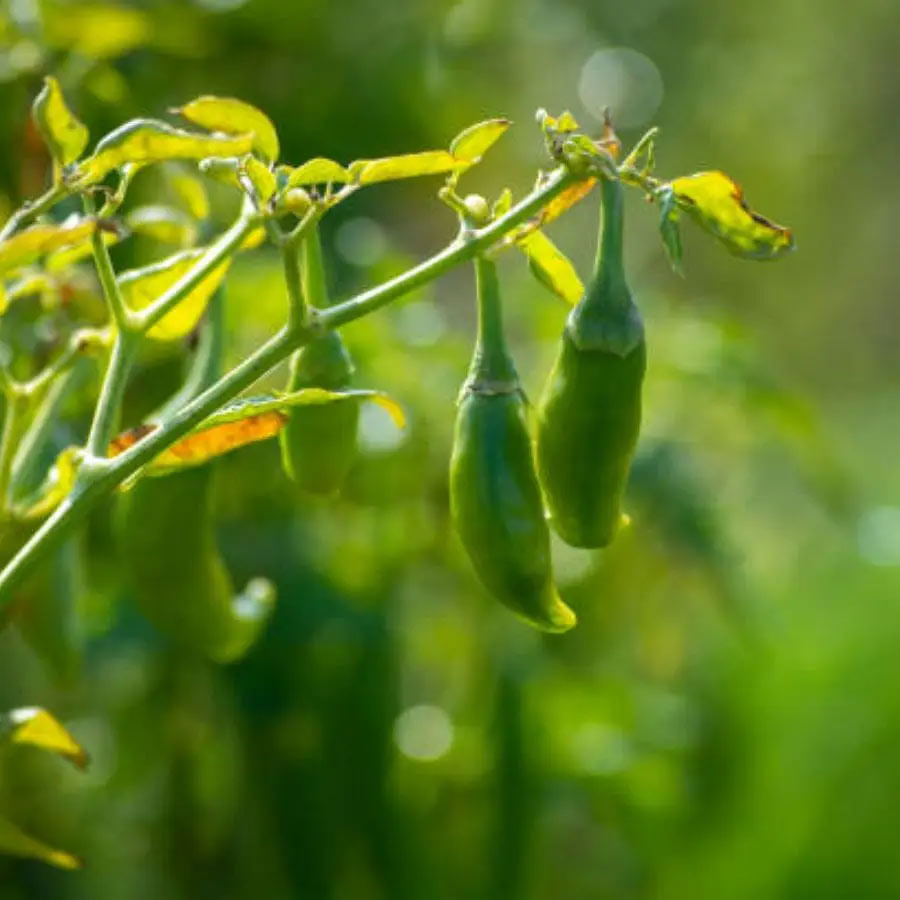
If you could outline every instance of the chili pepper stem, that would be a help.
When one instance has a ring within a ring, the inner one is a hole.
[[[503,329],[502,312],[496,264],[480,256],[476,256],[475,263],[478,303],[478,324],[475,350],[469,373],[469,382],[474,384],[516,382],[517,376],[513,361],[507,350]]]

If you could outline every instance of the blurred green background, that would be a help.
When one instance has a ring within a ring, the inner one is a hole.
[[[317,900],[670,898],[674,899],[899,898],[900,695],[898,685],[900,521],[895,221],[899,191],[896,64],[900,14],[895,0],[763,0],[745,5],[711,0],[391,2],[387,4],[220,0],[118,4],[9,0],[0,10],[0,187],[7,213],[46,184],[47,160],[27,117],[43,73],[55,73],[94,140],[129,117],[156,115],[201,93],[235,95],[258,105],[277,123],[286,162],[322,155],[347,160],[442,146],[468,123],[504,114],[517,124],[462,186],[496,196],[504,185],[521,197],[545,161],[534,109],[570,110],[594,132],[608,102],[626,146],[651,124],[659,124],[658,173],[668,177],[719,167],[742,183],[752,206],[795,229],[798,252],[773,266],[739,261],[686,224],[686,280],[670,273],[656,233],[656,209],[628,196],[627,259],[632,287],[647,321],[649,354],[645,425],[627,502],[635,524],[604,553],[553,546],[559,586],[581,623],[564,637],[541,637],[495,605],[478,584],[448,523],[447,470],[455,399],[473,337],[473,278],[468,266],[343,332],[359,364],[358,385],[387,389],[405,405],[411,424],[399,433],[376,406],[363,411],[360,458],[340,499],[325,504],[300,497],[282,474],[274,441],[242,450],[218,462],[217,529],[235,582],[263,573],[278,584],[278,609],[263,639],[240,664],[221,668],[177,653],[136,611],[117,573],[106,508],[52,565],[52,637],[26,643],[14,627],[0,632],[0,708],[42,704],[64,719],[94,757],[87,775],[24,749],[2,751],[0,809],[37,835],[86,858],[77,874],[0,856],[0,898],[313,898]],[[454,234],[453,218],[435,198],[436,179],[361,191],[323,223],[333,293],[345,297],[435,251]],[[567,311],[509,254],[502,267],[510,335],[526,389],[536,397]],[[235,362],[282,322],[286,306],[277,260],[265,249],[242,257],[228,282],[229,355]],[[593,196],[549,230],[587,276],[599,201]],[[173,387],[173,360],[150,359],[136,376],[126,403],[130,425]],[[83,438],[90,383],[58,429],[58,446]],[[155,248],[139,244],[115,249],[118,266],[147,261]],[[134,189],[153,196],[151,177]]]

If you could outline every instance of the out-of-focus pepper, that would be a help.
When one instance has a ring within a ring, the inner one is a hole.
[[[263,629],[274,607],[274,587],[264,578],[253,578],[242,593],[235,597],[233,585],[215,541],[211,516],[214,463],[158,477],[144,477],[122,497],[117,517],[120,550],[135,598],[145,616],[174,642],[224,664],[244,655]],[[223,320],[221,292],[214,297],[209,309],[209,320],[184,389],[166,408],[179,406],[210,383],[219,369]]]
[[[291,411],[289,421],[279,435],[284,471],[306,492],[330,496],[339,490],[356,456],[359,403],[340,403],[328,405],[299,407]],[[312,387],[339,391],[348,386],[354,370],[351,358],[339,334],[329,332],[297,351],[291,358],[288,391]],[[320,242],[317,231],[313,228],[303,242],[302,286],[307,303],[314,307],[322,307],[328,304]]]
[[[549,531],[545,519],[526,419],[526,402],[503,337],[496,265],[481,258],[476,260],[479,316],[476,346],[467,379],[460,394],[450,469],[450,498],[453,521],[480,580],[493,595],[522,618],[541,629],[553,632],[565,631],[575,624],[576,616],[561,600],[552,581]]]
[[[647,362],[643,325],[625,278],[622,256],[623,200],[621,181],[603,177],[601,234],[593,278],[582,300],[571,311],[562,335],[561,346],[539,402],[536,450],[538,471],[554,530],[569,544],[588,548],[605,546],[613,539],[622,518],[620,506],[638,436],[641,416],[641,388]]]

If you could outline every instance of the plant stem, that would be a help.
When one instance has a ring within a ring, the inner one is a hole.
[[[301,275],[300,271],[298,247],[294,241],[286,241],[282,248],[284,272],[289,301],[288,323],[290,327],[301,328],[305,322],[307,314],[307,306],[301,284]]]
[[[9,389],[4,392],[6,400],[2,430],[0,438],[0,515],[5,517],[10,507],[9,489],[13,460],[25,422],[24,417],[27,405],[27,399],[19,390]]]
[[[116,336],[105,373],[87,442],[87,453],[92,456],[104,457],[117,425],[121,404],[129,372],[141,338],[140,333],[119,331]]]
[[[543,207],[577,178],[562,167],[502,217],[480,230],[469,232],[418,266],[345,302],[322,311],[315,329],[285,327],[233,369],[123,454],[112,459],[103,459],[107,443],[95,440],[95,450],[85,461],[75,488],[44,522],[0,573],[0,614],[11,601],[14,591],[49,552],[60,544],[98,500],[179,439],[300,347],[317,337],[323,328],[334,328],[363,316],[420,285],[436,278],[457,263],[471,259]],[[229,245],[234,248],[255,222],[253,218],[242,219],[230,231]],[[114,347],[109,370],[124,363],[113,363],[117,355]],[[167,311],[168,306],[154,318],[153,323]],[[159,307],[164,296],[148,310]],[[109,390],[119,387],[114,381]]]
[[[55,184],[39,197],[25,204],[12,214],[0,231],[0,241],[4,241],[20,228],[51,207],[69,193],[68,188],[60,182]]]
[[[412,269],[347,301],[334,305],[321,313],[320,322],[325,328],[332,329],[348,323],[384,305],[419,286],[433,280],[459,263],[467,260],[485,250],[516,226],[540,210],[550,200],[578,179],[565,168],[559,168],[538,188],[513,207],[504,215],[483,228],[466,232],[443,250]]]
[[[102,233],[98,227],[91,235],[91,245],[93,258],[104,297],[112,320],[119,331],[130,331],[135,329],[133,315],[124,302],[112,264],[108,248],[104,242]],[[85,211],[89,216],[95,214],[95,206],[92,197],[88,194],[83,194],[83,203]]]

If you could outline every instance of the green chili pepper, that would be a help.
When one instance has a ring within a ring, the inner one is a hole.
[[[289,420],[279,435],[284,471],[304,490],[316,494],[331,495],[339,490],[356,456],[359,404],[352,403],[335,404],[297,408],[291,411]],[[329,332],[297,351],[291,358],[288,391],[311,387],[338,390],[348,387],[354,369],[351,358],[340,336],[335,332]],[[317,231],[313,228],[303,243],[303,289],[307,302],[317,308],[328,304],[320,242]]]
[[[571,310],[562,337],[561,347],[539,402],[536,450],[538,471],[554,529],[567,543],[579,547],[603,547],[612,540],[622,519],[620,505],[638,436],[641,416],[641,388],[647,360],[643,325],[625,279],[622,257],[623,199],[620,181],[602,178],[603,203],[600,244],[593,278],[582,300]]]
[[[123,560],[136,601],[148,619],[174,641],[219,662],[230,662],[244,655],[263,629],[274,607],[274,587],[262,577],[251,580],[242,594],[235,597],[232,582],[215,542],[211,513],[214,466],[209,464],[158,477],[144,477],[123,497],[117,512],[117,528]],[[176,408],[211,382],[218,370],[223,319],[221,291],[210,304],[210,319],[183,390],[153,418],[164,418],[168,409]]]
[[[545,519],[526,419],[526,401],[504,342],[496,267],[491,261],[476,259],[479,312],[478,336],[468,377],[460,394],[450,470],[450,496],[453,521],[478,576],[489,591],[526,621],[546,631],[561,632],[573,627],[576,615],[561,601],[552,581],[549,531]]]

